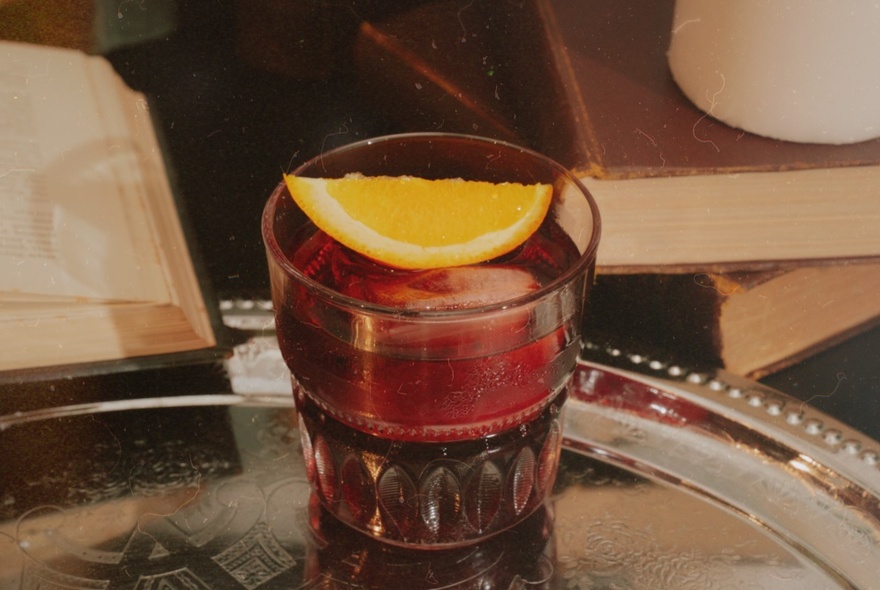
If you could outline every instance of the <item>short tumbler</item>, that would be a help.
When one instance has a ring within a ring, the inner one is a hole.
[[[555,190],[549,212],[538,231],[514,251],[489,262],[465,267],[419,271],[392,270],[350,251],[319,232],[295,204],[283,183],[271,194],[262,219],[280,349],[291,372],[306,465],[313,492],[330,514],[357,530],[385,542],[408,547],[439,548],[471,544],[510,528],[541,507],[554,483],[562,439],[561,417],[567,386],[578,356],[585,299],[592,280],[599,237],[599,214],[589,192],[565,168],[535,152],[495,140],[451,134],[403,134],[362,141],[321,154],[293,171],[294,175],[330,178],[358,174],[552,184]],[[519,292],[524,281],[535,286]]]

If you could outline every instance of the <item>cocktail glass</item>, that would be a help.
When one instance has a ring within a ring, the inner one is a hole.
[[[279,346],[291,372],[306,465],[314,494],[330,514],[357,530],[385,542],[416,548],[454,547],[478,542],[521,522],[543,504],[554,483],[561,443],[560,421],[568,384],[579,352],[584,304],[592,278],[599,236],[599,214],[589,193],[569,171],[540,154],[500,141],[451,134],[405,134],[362,141],[321,154],[293,171],[298,176],[340,177],[350,173],[553,184],[554,198],[542,227],[515,251],[486,263],[448,269],[403,271],[387,268],[350,251],[320,232],[298,208],[282,183],[272,194],[263,213],[262,228],[267,251]]]

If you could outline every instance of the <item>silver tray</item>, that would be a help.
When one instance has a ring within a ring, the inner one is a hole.
[[[550,588],[590,590],[699,588],[726,589],[880,589],[880,444],[803,403],[755,383],[716,371],[698,372],[616,349],[587,345],[566,410],[566,446],[552,502],[524,524],[481,546],[453,552],[410,552],[388,548],[336,525],[310,503],[290,397],[264,391],[100,402],[0,417],[0,589],[74,588]],[[252,355],[275,384],[271,345]]]
[[[568,447],[644,478],[637,492],[617,496],[611,511],[596,510],[594,498],[577,502],[585,512],[583,523],[592,536],[579,549],[594,554],[599,567],[583,570],[589,580],[601,569],[621,576],[610,585],[574,585],[585,588],[880,588],[880,444],[802,402],[754,382],[719,371],[695,372],[636,354],[588,345],[588,356],[577,373],[576,402],[569,406],[566,427]],[[588,549],[604,545],[614,548],[610,551]]]

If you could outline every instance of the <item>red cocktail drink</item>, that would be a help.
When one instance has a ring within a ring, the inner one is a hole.
[[[304,454],[317,497],[339,520],[382,540],[407,546],[436,547],[472,543],[513,526],[540,506],[553,483],[561,438],[559,416],[580,345],[583,305],[594,265],[598,234],[598,215],[592,200],[576,179],[550,160],[515,146],[471,137],[421,134],[380,138],[327,153],[294,171],[299,176],[339,177],[349,173],[553,184],[554,195],[550,210],[539,230],[515,250],[499,258],[470,266],[424,270],[402,270],[386,267],[344,247],[316,228],[294,203],[283,184],[272,194],[263,219],[280,347],[293,376],[295,399],[302,423]]]

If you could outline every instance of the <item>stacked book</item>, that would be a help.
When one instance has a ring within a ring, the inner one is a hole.
[[[845,145],[802,144],[764,138],[717,122],[689,102],[671,79],[666,58],[675,1],[637,3],[632,0],[529,0],[503,7],[438,1],[404,9],[382,20],[362,23],[355,45],[355,65],[364,98],[399,131],[445,131],[486,135],[518,143],[553,157],[577,173],[596,198],[604,220],[598,274],[591,298],[588,330],[625,342],[670,350],[687,360],[712,363],[746,376],[761,377],[880,323],[880,174],[880,139]]]

